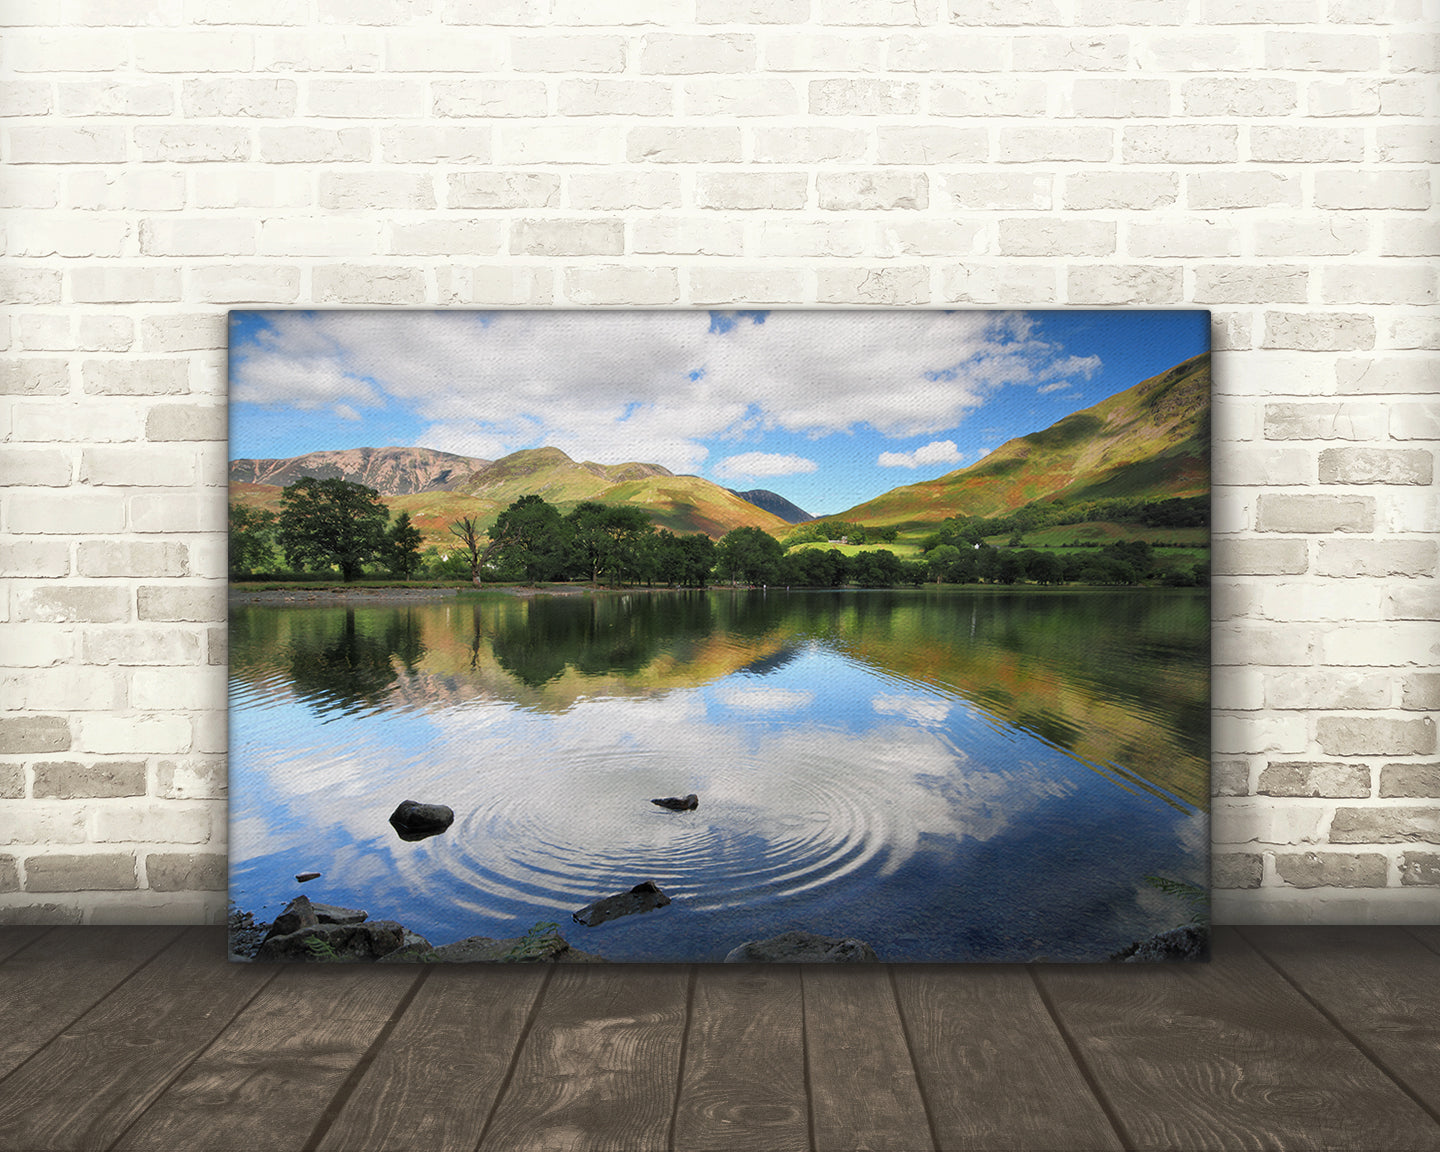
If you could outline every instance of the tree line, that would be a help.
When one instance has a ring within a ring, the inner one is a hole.
[[[654,525],[643,508],[586,501],[566,513],[536,494],[513,501],[487,528],[476,517],[463,517],[448,528],[454,544],[421,552],[422,536],[403,511],[392,521],[376,490],[346,480],[306,478],[284,488],[279,514],[230,505],[230,571],[236,579],[276,573],[282,562],[293,574],[338,572],[346,583],[378,569],[403,580],[419,576],[501,582],[589,581],[595,584],[637,584],[705,588],[712,579],[735,584],[824,588],[918,586],[925,583],[1063,584],[1203,583],[1209,573],[1160,561],[1145,541],[1124,541],[1076,555],[971,542],[975,524],[956,517],[930,539],[920,560],[904,559],[885,549],[848,556],[835,548],[795,548],[756,527],[736,528],[717,541],[702,533],[680,535]],[[823,525],[856,544],[865,527],[836,522]]]

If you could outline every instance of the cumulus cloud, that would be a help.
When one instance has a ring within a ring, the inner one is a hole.
[[[817,472],[818,466],[815,461],[797,455],[751,452],[721,459],[715,466],[714,473],[721,478],[734,479],[757,477],[772,477]]]
[[[910,452],[886,452],[879,455],[876,463],[881,467],[903,467],[913,469],[920,467],[940,464],[947,465],[959,464],[964,459],[953,440],[933,441]]]
[[[1098,359],[1073,357],[1041,337],[1028,315],[1009,312],[783,312],[714,314],[670,311],[398,312],[270,312],[233,342],[232,399],[262,406],[343,412],[397,405],[418,416],[424,445],[489,458],[542,443],[558,446],[574,457],[608,464],[642,458],[685,473],[703,466],[714,439],[744,440],[774,430],[818,438],[867,426],[892,439],[951,430],[1003,385],[1039,386],[1094,373]]]

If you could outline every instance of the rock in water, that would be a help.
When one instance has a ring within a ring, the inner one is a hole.
[[[867,943],[853,938],[830,938],[803,931],[791,931],[763,940],[746,942],[725,955],[724,963],[839,963],[878,962],[878,956]]]
[[[295,878],[297,882],[304,883],[314,879],[320,878],[321,873],[317,871],[307,871],[296,874]]]
[[[652,799],[651,803],[666,809],[674,811],[682,811],[695,810],[698,806],[698,796],[692,793],[682,798],[673,797]]]
[[[652,881],[645,881],[635,886],[627,892],[610,896],[594,902],[571,914],[575,922],[592,927],[621,916],[650,911],[669,904],[672,900]]]
[[[1133,943],[1110,957],[1111,961],[1130,963],[1159,962],[1203,961],[1209,960],[1209,932],[1206,926],[1191,923]]]
[[[408,799],[399,804],[388,820],[401,839],[407,841],[416,841],[442,833],[448,829],[454,820],[453,810],[447,806],[435,804],[425,804]]]

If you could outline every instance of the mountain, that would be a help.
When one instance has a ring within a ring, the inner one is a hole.
[[[1204,495],[1210,489],[1210,356],[1204,352],[1081,411],[1069,415],[1048,428],[1007,442],[975,464],[929,481],[899,487],[837,515],[838,519],[880,526],[931,524],[957,514],[987,517],[1001,515],[1036,500],[1075,500],[1138,496],[1176,497]]]
[[[657,526],[681,534],[702,532],[717,539],[734,528],[751,526],[774,532],[787,528],[787,521],[700,477],[676,475],[660,465],[635,462],[608,465],[575,461],[559,449],[547,447],[520,451],[492,462],[418,448],[355,449],[342,452],[317,452],[286,460],[236,460],[230,466],[230,501],[250,507],[279,511],[282,488],[303,476],[339,477],[376,488],[394,515],[406,510],[429,543],[449,541],[448,526],[462,517],[475,516],[486,524],[521,496],[535,494],[567,512],[583,501],[641,506]]]
[[[306,476],[320,479],[339,478],[375,489],[383,496],[405,495],[428,491],[452,489],[475,470],[490,465],[490,461],[423,448],[387,447],[314,452],[287,459],[239,459],[230,462],[229,479],[235,483],[253,483],[284,487]]]
[[[778,494],[768,490],[759,489],[742,492],[726,489],[734,495],[747,502],[772,513],[792,525],[817,518]]]

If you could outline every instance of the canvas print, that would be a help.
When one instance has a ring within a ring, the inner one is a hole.
[[[230,315],[230,917],[232,958],[257,962],[1119,962],[1205,959],[1208,953],[1210,319],[1204,311],[275,311]]]

